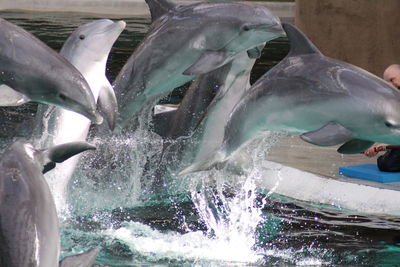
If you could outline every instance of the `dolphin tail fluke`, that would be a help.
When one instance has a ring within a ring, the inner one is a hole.
[[[104,115],[111,130],[114,130],[116,122],[116,118],[118,110],[118,106],[116,97],[113,89],[111,85],[107,80],[105,84],[99,92],[98,105],[100,109]]]
[[[83,253],[66,257],[60,262],[59,267],[78,267],[76,266],[83,267],[88,267],[92,266],[99,251],[99,248],[93,248]]]
[[[95,150],[96,147],[86,142],[71,142],[55,146],[49,149],[44,151],[44,161],[43,166],[44,164],[43,174],[50,170],[54,168],[56,164],[62,162],[75,155],[87,150]]]
[[[178,175],[185,175],[187,174],[196,172],[209,170],[215,167],[217,167],[222,163],[223,163],[227,160],[224,152],[219,150],[213,153],[208,157],[206,157],[200,160],[196,161],[186,168],[178,173]]]

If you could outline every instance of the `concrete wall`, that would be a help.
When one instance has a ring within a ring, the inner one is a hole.
[[[73,12],[96,13],[110,14],[129,15],[148,15],[149,13],[148,8],[144,0],[0,0],[0,10],[22,10],[45,11]]]
[[[400,0],[296,0],[295,23],[315,44],[325,55],[345,61],[361,67],[381,77],[386,66],[393,63],[400,63]]]
[[[148,8],[144,0],[0,0],[0,10],[23,10],[46,11],[78,12],[107,14],[124,15],[129,15],[133,16],[138,15],[149,15]],[[292,18],[294,17],[295,6],[294,2],[256,2],[256,4],[266,6],[279,17]],[[186,5],[194,2],[198,2],[198,0],[172,0],[173,2]]]

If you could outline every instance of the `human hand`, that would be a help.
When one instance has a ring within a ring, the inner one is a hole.
[[[379,151],[375,148],[377,147],[370,147],[370,148],[365,151],[364,150],[364,155],[365,155],[369,157],[373,157],[377,155]]]

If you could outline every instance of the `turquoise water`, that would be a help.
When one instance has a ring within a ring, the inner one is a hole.
[[[264,192],[260,193],[254,183],[256,179],[266,179],[256,166],[263,160],[263,151],[269,148],[277,137],[272,134],[254,142],[252,153],[253,168],[245,175],[238,175],[226,170],[205,172],[182,178],[170,177],[163,188],[155,190],[152,186],[153,179],[149,162],[161,152],[162,140],[151,132],[141,130],[129,137],[121,138],[93,136],[92,142],[98,146],[99,154],[84,156],[77,172],[70,185],[68,196],[69,210],[68,214],[60,214],[62,242],[62,256],[74,254],[98,245],[101,249],[95,266],[223,266],[318,265],[331,266],[344,265],[393,266],[400,263],[400,219],[369,216],[309,205]],[[91,15],[64,13],[38,13],[0,12],[2,17],[21,26],[31,32],[57,51],[71,32],[80,24],[96,19]],[[146,17],[123,18],[127,23],[127,27],[116,43],[109,58],[107,74],[112,81],[145,33],[151,20]],[[0,131],[2,149],[11,143],[14,137],[30,137],[36,105],[30,104],[23,107],[10,109],[0,109],[2,124]],[[287,39],[282,38],[268,44],[254,70],[252,80],[254,81],[284,56],[288,49]],[[184,91],[183,87],[167,98],[166,102],[178,102]]]

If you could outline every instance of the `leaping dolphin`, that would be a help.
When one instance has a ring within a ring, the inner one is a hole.
[[[24,95],[30,100],[45,104],[50,104],[62,107],[79,113],[87,117],[96,123],[102,123],[102,118],[96,110],[96,105],[88,84],[79,71],[70,63],[31,34],[21,28],[20,27],[0,18],[0,84],[4,84]],[[22,101],[19,97],[16,101]],[[0,86],[0,90],[5,87]]]
[[[126,126],[130,120],[136,118],[145,106],[151,106],[158,100],[177,87],[191,80],[201,74],[207,73],[220,67],[231,61],[239,53],[247,50],[284,34],[279,19],[264,7],[249,4],[228,2],[216,3],[198,3],[185,6],[176,6],[170,2],[166,2],[165,9],[158,12],[152,12],[153,18],[157,18],[151,26],[148,33],[136,49],[120,72],[113,84],[118,98],[119,108],[119,117],[117,127],[122,128]]]
[[[239,53],[234,60],[214,71],[202,75],[193,82],[186,93],[178,109],[169,115],[169,123],[168,127],[164,127],[165,135],[163,152],[167,152],[162,156],[164,162],[167,162],[168,168],[173,171],[198,159],[219,148],[223,141],[225,123],[234,107],[247,92],[250,87],[250,72],[255,62],[256,58],[260,56],[264,45]],[[171,156],[176,161],[183,161],[173,167],[171,165]]]
[[[38,150],[28,143],[17,141],[5,151],[0,161],[0,266],[17,266],[50,267],[58,266],[60,246],[60,239],[57,214],[54,202],[48,186],[43,176],[44,173],[52,169],[57,163],[62,162],[72,156],[88,149],[94,149],[93,145],[83,142],[78,142],[65,144],[46,150]],[[82,255],[81,262],[86,262],[87,255]]]
[[[231,62],[215,70],[200,76],[192,83],[185,95],[177,110],[169,112],[164,117],[169,123],[166,127],[162,127],[164,133],[163,149],[160,163],[153,175],[156,179],[153,185],[154,189],[158,189],[163,182],[167,172],[172,173],[182,169],[182,167],[194,162],[198,159],[219,148],[223,141],[225,123],[229,118],[230,113],[236,104],[247,92],[250,87],[250,72],[256,60],[261,54],[264,44],[249,50],[239,53]]]
[[[109,54],[114,43],[127,24],[123,21],[114,22],[108,19],[100,19],[82,25],[72,33],[63,46],[59,54],[64,57],[76,67],[82,74],[89,84],[93,94],[99,105],[104,112],[111,128],[114,128],[117,109],[116,98],[112,87],[106,76],[106,64]],[[89,131],[90,121],[79,114],[60,108],[49,108],[45,111],[37,112],[44,127],[40,130],[39,137],[39,143],[41,147],[49,147],[69,142],[80,141],[85,141]],[[57,209],[63,204],[58,202],[65,200],[64,192],[79,160],[79,155],[69,160],[56,168],[53,172],[49,173],[46,177],[51,184],[55,197]]]
[[[281,62],[264,75],[249,89],[249,93],[235,107],[225,128],[224,141],[222,147],[217,151],[212,152],[183,170],[181,174],[208,169],[220,162],[226,161],[231,154],[244,144],[262,132],[267,130],[287,133],[300,136],[304,141],[321,146],[343,145],[339,147],[338,152],[343,153],[358,153],[365,150],[375,142],[394,144],[400,144],[400,91],[376,76],[362,69],[347,63],[332,59],[323,55],[299,29],[289,24],[282,25],[290,42],[290,52]]]

